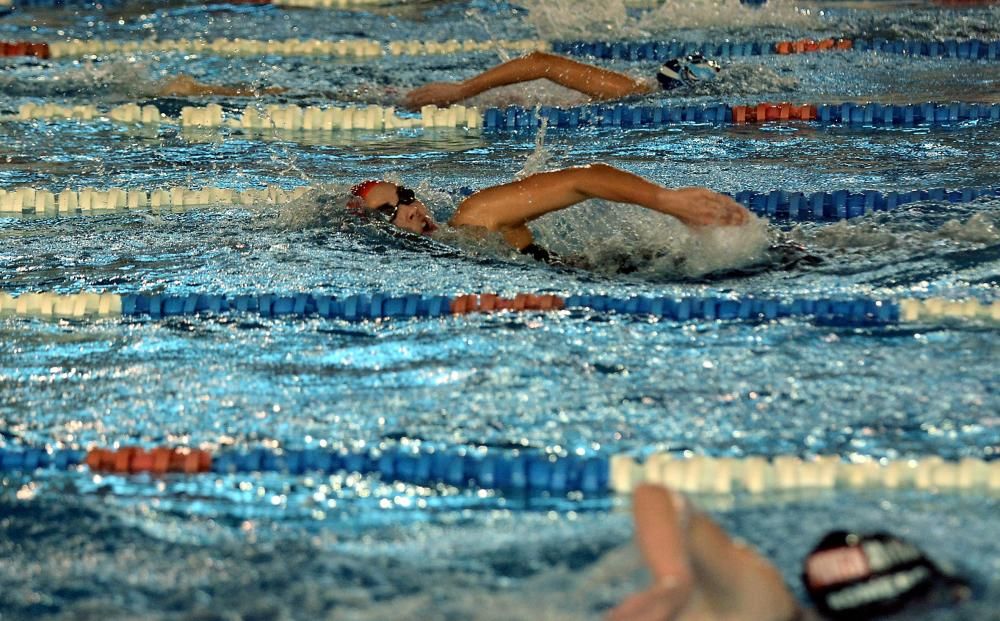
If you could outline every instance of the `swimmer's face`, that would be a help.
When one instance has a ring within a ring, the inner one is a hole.
[[[366,209],[383,214],[391,223],[399,228],[418,234],[430,234],[438,228],[426,206],[412,195],[412,191],[389,182],[380,182],[369,190],[364,199]]]

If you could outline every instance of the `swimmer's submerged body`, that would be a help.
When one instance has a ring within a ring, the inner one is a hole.
[[[828,534],[804,559],[802,577],[815,609],[798,605],[776,567],[749,546],[736,541],[708,517],[694,510],[684,497],[659,485],[640,485],[632,495],[637,543],[653,580],[649,588],[627,598],[607,614],[608,621],[807,621],[827,619],[862,621],[916,607],[953,604],[972,596],[967,582],[942,571],[915,546],[886,532],[866,535],[837,531]]]
[[[726,196],[704,188],[666,188],[638,176],[605,164],[583,166],[535,174],[521,180],[480,190],[462,201],[448,222],[453,227],[490,231],[500,234],[505,242],[522,253],[544,260],[551,255],[536,244],[527,224],[548,213],[565,209],[588,199],[600,199],[616,203],[634,204],[675,218],[690,227],[717,226],[739,226],[749,222],[750,214],[743,206]],[[426,206],[407,188],[385,181],[368,181],[354,187],[349,208],[365,214],[379,214],[396,227],[421,235],[431,235],[439,228]]]
[[[285,92],[286,88],[274,87],[258,88],[247,84],[217,85],[203,83],[186,74],[180,74],[157,83],[152,90],[155,96],[164,97],[212,96],[258,97],[263,95],[278,94]]]

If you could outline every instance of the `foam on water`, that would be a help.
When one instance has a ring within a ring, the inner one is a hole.
[[[642,29],[654,32],[671,32],[681,28],[724,29],[731,32],[749,28],[773,27],[794,28],[815,28],[819,23],[816,9],[811,9],[794,0],[771,0],[761,5],[742,3],[737,0],[667,0],[658,7],[640,16],[638,21]]]
[[[598,0],[525,0],[517,3],[528,10],[524,20],[533,26],[540,38],[551,40],[624,36],[638,36],[644,34],[633,19],[629,17],[623,0],[602,1]]]
[[[624,0],[527,0],[518,3],[529,10],[525,20],[533,25],[541,38],[556,40],[595,38],[636,38],[673,33],[682,28],[705,28],[734,29],[765,26],[808,27],[818,24],[815,15],[791,0],[772,0],[761,7],[741,3],[737,0],[669,0],[652,9],[639,12],[630,12]]]
[[[995,244],[1000,240],[1000,235],[995,222],[1000,215],[1000,200],[991,197],[977,201],[969,206],[947,209],[931,208],[931,214],[937,213],[937,218],[924,215],[917,221],[913,213],[922,209],[921,204],[917,203],[899,213],[882,214],[874,218],[846,220],[824,226],[802,225],[795,228],[792,233],[793,237],[811,246],[833,249],[874,248],[904,252],[910,255],[927,255],[935,252],[942,242],[952,242],[964,246],[981,246]]]
[[[740,227],[689,228],[672,218],[638,207],[591,200],[569,210],[548,215],[538,220],[534,228],[541,244],[564,256],[568,263],[606,274],[628,273],[637,276],[657,279],[675,276],[692,277],[754,265],[766,260],[770,240],[766,220],[753,217],[749,223]]]
[[[973,38],[993,40],[1000,36],[1000,5],[994,3],[968,7],[961,7],[952,11],[943,11],[936,8],[903,8],[892,12],[866,11],[839,12],[830,18],[831,24],[857,36],[926,40],[966,39]]]
[[[123,97],[138,97],[155,95],[157,86],[147,62],[119,60],[108,60],[97,62],[83,58],[79,64],[68,66],[55,73],[50,65],[37,63],[33,59],[20,64],[14,72],[0,72],[0,89],[6,96],[38,97],[83,96],[105,95]]]

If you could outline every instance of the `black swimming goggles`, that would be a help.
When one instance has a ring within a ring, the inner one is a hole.
[[[414,191],[408,188],[397,186],[396,191],[397,202],[395,204],[389,203],[385,203],[374,208],[375,211],[385,216],[388,222],[392,223],[395,219],[401,205],[409,205],[415,202],[416,199]]]

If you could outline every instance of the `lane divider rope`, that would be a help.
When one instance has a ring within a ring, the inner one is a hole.
[[[50,103],[41,104],[25,103],[20,106],[17,115],[0,116],[0,122],[43,120],[111,121],[131,125],[157,126],[161,124],[179,125],[184,128],[226,128],[238,130],[280,130],[286,135],[301,132],[327,132],[360,129],[379,131],[392,131],[397,129],[442,127],[475,129],[481,127],[482,115],[478,108],[455,105],[443,109],[432,105],[422,106],[420,115],[397,116],[395,107],[368,106],[326,107],[287,105],[268,105],[261,109],[249,105],[238,115],[227,115],[219,104],[209,104],[205,106],[183,106],[179,119],[168,117],[153,105],[123,104],[102,112],[94,103],[66,106]]]
[[[346,8],[357,5],[387,4],[386,0],[253,0],[254,2],[269,3],[279,6],[301,8]],[[660,5],[660,0],[626,0],[627,6],[634,8],[648,8]],[[767,0],[740,0],[740,4],[757,5],[765,4]],[[237,0],[238,4],[247,0]]]
[[[653,454],[641,462],[628,455],[588,455],[547,453],[540,451],[502,451],[485,449],[441,450],[386,448],[354,452],[319,449],[277,450],[258,448],[246,451],[227,450],[214,455],[201,449],[123,447],[115,449],[93,448],[89,450],[18,448],[0,448],[0,471],[30,473],[39,469],[72,470],[85,466],[90,472],[124,475],[209,474],[218,475],[272,471],[291,475],[344,473],[375,474],[386,480],[422,485],[442,484],[522,492],[563,494],[578,491],[589,494],[629,494],[642,482],[664,484],[684,492],[726,494],[741,491],[753,494],[810,489],[908,488],[945,491],[1000,491],[1000,462],[967,457],[955,462],[935,457],[894,460],[866,459],[852,463],[834,455],[806,459],[789,455],[739,458],[679,457],[670,453]]]
[[[238,190],[216,187],[195,188],[177,187],[148,190],[140,188],[112,188],[100,190],[88,187],[79,190],[65,189],[58,191],[29,187],[0,189],[0,215],[90,215],[124,211],[180,212],[199,207],[245,205],[281,205],[301,197],[316,188],[305,186],[287,190],[271,185],[261,189]],[[858,191],[841,190],[807,193],[782,190],[763,192],[741,191],[731,196],[754,213],[778,220],[809,221],[837,221],[895,209],[919,201],[954,204],[971,202],[983,197],[1000,196],[1000,185],[992,188],[940,188],[884,193],[872,190]],[[473,193],[472,188],[460,188],[457,193],[464,196]]]
[[[383,42],[367,39],[351,39],[333,40],[307,39],[265,40],[216,38],[212,40],[196,39],[121,41],[94,39],[72,39],[48,42],[34,41],[14,41],[0,42],[0,56],[33,56],[53,59],[108,55],[154,53],[212,54],[231,57],[244,56],[309,56],[366,59],[379,58],[385,56],[445,55],[463,53],[494,52],[501,49],[515,52],[548,50],[548,42],[533,39],[517,40],[500,39],[495,41],[457,40],[436,41],[402,40]]]
[[[861,104],[846,102],[839,104],[818,104],[762,103],[751,105],[712,104],[677,106],[590,105],[566,108],[543,106],[533,109],[516,106],[493,108],[480,112],[478,108],[455,105],[445,108],[430,105],[422,107],[419,115],[398,116],[394,107],[310,107],[269,105],[261,109],[249,105],[238,115],[228,113],[218,104],[182,107],[180,118],[169,118],[152,105],[123,104],[102,112],[93,104],[69,105],[24,103],[15,115],[0,116],[0,122],[23,122],[41,120],[73,120],[81,122],[113,122],[154,127],[164,123],[189,128],[228,129],[251,133],[273,131],[289,139],[318,132],[335,132],[352,130],[389,131],[412,128],[447,128],[482,129],[488,132],[535,130],[544,123],[552,129],[657,127],[695,124],[806,123],[849,126],[853,129],[872,130],[889,127],[910,127],[918,125],[949,125],[971,122],[1000,122],[1000,103],[957,102],[896,105],[873,103]]]
[[[11,294],[0,291],[0,317],[24,317],[81,319],[139,317],[158,319],[177,316],[217,315],[246,313],[272,318],[305,318],[314,317],[360,321],[396,318],[439,317],[472,313],[543,311],[579,309],[628,315],[643,315],[671,321],[721,320],[766,321],[788,318],[809,318],[825,324],[844,326],[871,326],[933,320],[963,320],[1000,321],[1000,301],[982,302],[976,299],[949,300],[942,298],[887,300],[867,298],[841,299],[809,299],[690,297],[681,298],[637,296],[627,298],[601,295],[575,295],[564,297],[556,295],[519,293],[510,298],[491,294],[469,294],[450,296],[363,294],[340,297],[302,293],[287,295],[268,294],[231,296],[193,293],[185,295],[151,294],[120,294],[91,292],[64,294],[45,292]]]
[[[662,61],[696,52],[715,58],[735,58],[776,54],[780,55],[827,51],[854,51],[899,54],[915,57],[950,58],[974,60],[1000,60],[1000,41],[979,39],[935,41],[873,39],[833,39],[766,42],[686,42],[674,41],[652,42],[623,41],[615,42],[548,42],[534,39],[485,41],[467,40],[426,41],[406,40],[383,42],[366,39],[329,40],[311,39],[264,40],[216,38],[210,41],[202,39],[119,41],[97,39],[54,41],[0,41],[0,56],[35,56],[41,58],[72,58],[97,55],[176,52],[185,53],[209,53],[227,56],[315,56],[369,59],[389,55],[439,55],[492,51],[503,49],[514,51],[549,51],[570,56],[613,60]]]
[[[700,51],[709,58],[733,58],[766,55],[848,50],[909,55],[913,57],[932,57],[977,60],[1000,60],[1000,40],[983,40],[979,39],[934,41],[840,38],[836,39],[765,42],[761,41],[715,43],[711,42],[650,41],[598,41],[594,42],[576,41],[553,42],[551,52],[569,56],[599,58],[611,60],[662,61]]]
[[[1000,122],[1000,103],[993,104],[960,102],[895,105],[875,103],[862,104],[846,102],[838,104],[818,104],[762,103],[751,105],[710,104],[678,106],[634,106],[625,104],[593,105],[569,108],[541,107],[536,110],[522,107],[490,108],[485,111],[481,127],[487,131],[535,130],[544,121],[549,128],[570,129],[581,127],[654,127],[684,124],[736,124],[774,122],[809,122],[822,125],[848,125],[853,129],[876,129],[886,127],[924,125],[946,125],[964,122]]]
[[[368,8],[383,5],[390,5],[399,3],[392,0],[224,0],[218,4],[248,5],[273,5],[300,8],[331,8],[342,9],[358,7]],[[16,6],[20,9],[93,8],[98,4],[106,10],[120,10],[138,4],[133,0],[0,0],[0,6]],[[137,6],[147,6],[140,2]]]
[[[159,188],[150,191],[136,188],[111,188],[103,190],[88,188],[77,190],[66,189],[56,192],[28,187],[17,188],[8,190],[0,189],[0,215],[86,215],[125,211],[178,212],[211,205],[225,206],[240,205],[274,205],[285,204],[301,197],[313,189],[307,186],[286,190],[277,186],[271,185],[262,189],[235,190],[230,188],[210,187],[199,189],[181,187]]]

